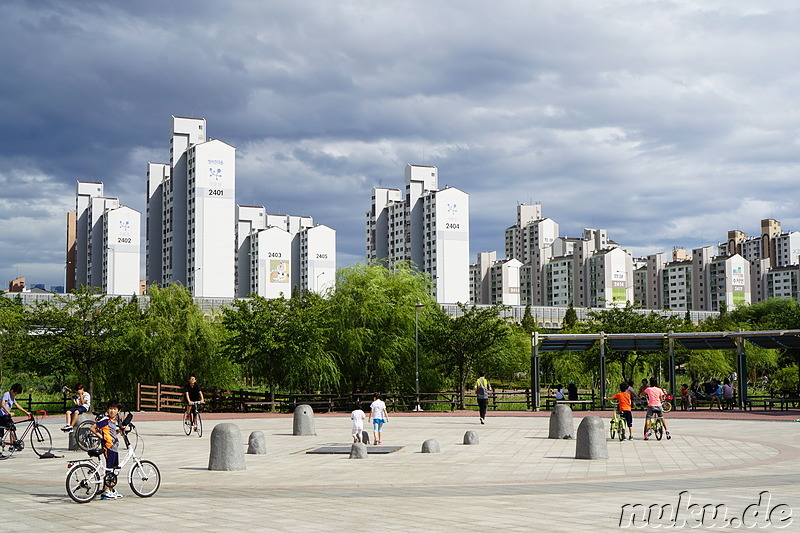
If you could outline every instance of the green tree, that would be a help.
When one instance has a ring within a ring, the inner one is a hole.
[[[578,323],[578,319],[576,311],[574,309],[572,300],[569,305],[564,317],[563,322],[563,327],[570,330],[576,327]]]
[[[267,299],[256,295],[247,300],[237,300],[233,306],[224,310],[222,321],[227,333],[223,346],[224,353],[232,360],[242,365],[251,375],[265,380],[269,388],[271,401],[275,401],[275,395],[280,385],[290,389],[327,387],[335,383],[338,377],[338,371],[332,358],[325,349],[325,338],[322,322],[323,312],[323,300],[315,295],[304,293],[289,300],[282,298]]]
[[[349,393],[396,390],[411,392],[414,388],[414,336],[416,305],[421,302],[423,309],[419,314],[421,332],[433,309],[439,308],[429,293],[430,286],[428,278],[404,262],[389,269],[380,264],[356,264],[339,270],[335,292],[330,298],[326,321],[328,329],[329,349],[341,374],[338,390]],[[426,363],[421,354],[420,367]]]
[[[189,374],[196,374],[203,387],[214,386],[224,388],[231,384],[238,373],[238,368],[220,353],[221,327],[213,316],[207,315],[198,307],[187,288],[177,284],[165,287],[152,286],[148,288],[149,305],[138,321],[130,324],[125,336],[128,343],[128,351],[120,352],[114,364],[105,371],[122,394],[135,386],[136,382],[181,384],[187,381]]]
[[[9,359],[19,353],[26,339],[27,329],[25,323],[25,310],[19,295],[12,299],[5,296],[0,291],[0,385],[2,383],[4,371],[10,362]]]
[[[499,316],[503,306],[498,304],[489,307],[481,308],[459,304],[460,312],[459,316],[453,317],[448,316],[440,308],[436,315],[436,319],[429,335],[429,341],[440,355],[442,366],[447,374],[453,377],[458,387],[460,408],[464,408],[464,394],[468,380],[476,371],[477,362],[488,361],[492,355],[502,352],[503,348],[508,346],[508,338],[511,334],[510,326]]]
[[[536,321],[532,315],[531,310],[530,304],[526,304],[525,310],[520,325],[523,329],[529,335],[533,333],[537,329],[537,325]]]
[[[128,322],[137,320],[140,315],[138,300],[133,297],[129,302],[120,297],[108,297],[90,288],[83,288],[68,296],[61,296],[52,301],[38,301],[31,314],[30,325],[35,341],[41,348],[39,355],[49,353],[50,357],[42,363],[57,373],[62,365],[68,364],[83,377],[87,390],[94,396],[96,384],[102,386],[105,380],[100,370],[105,362],[112,360],[117,353],[127,349],[127,340],[125,335],[129,328]]]

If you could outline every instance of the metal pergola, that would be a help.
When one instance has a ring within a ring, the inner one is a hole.
[[[800,349],[800,330],[778,330],[772,331],[701,332],[683,333],[643,333],[609,334],[602,332],[595,334],[541,334],[535,331],[532,335],[531,378],[532,397],[534,410],[541,409],[540,378],[540,352],[586,351],[599,342],[600,352],[600,380],[601,398],[606,397],[606,363],[605,356],[606,346],[615,351],[638,351],[661,352],[667,351],[669,358],[668,382],[670,395],[676,396],[675,375],[675,342],[688,349],[695,350],[736,350],[736,362],[738,378],[738,401],[740,409],[745,406],[747,398],[747,364],[745,346],[745,341],[762,348],[777,349]]]

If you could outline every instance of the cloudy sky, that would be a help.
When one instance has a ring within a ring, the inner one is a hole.
[[[545,215],[559,222],[561,235],[578,236],[583,227],[607,228],[609,236],[637,255],[717,243],[733,228],[757,235],[761,218],[777,218],[788,231],[800,230],[800,108],[800,3],[788,1],[579,0],[271,1],[262,0],[117,2],[4,0],[0,10],[0,283],[24,275],[30,284],[63,285],[66,211],[74,209],[75,180],[104,181],[105,193],[144,213],[146,163],[168,161],[170,115],[204,117],[209,135],[237,147],[237,202],[266,206],[269,212],[306,215],[337,230],[339,267],[364,259],[364,216],[373,186],[402,188],[406,163],[438,166],[441,186],[455,186],[471,194],[471,255],[495,249],[502,258],[504,228],[514,223],[516,203],[541,202]]]

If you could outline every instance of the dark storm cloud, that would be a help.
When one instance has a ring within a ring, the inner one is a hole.
[[[5,191],[0,206],[0,254],[10,259],[0,274],[10,279],[19,268],[55,284],[63,274],[62,244],[51,237],[63,234],[64,212],[73,205],[76,179],[104,181],[106,193],[143,212],[146,162],[168,162],[169,115],[205,117],[209,135],[237,147],[237,198],[241,203],[265,205],[270,212],[308,215],[337,230],[341,265],[364,257],[364,218],[372,186],[402,188],[405,163],[438,165],[440,182],[471,193],[472,254],[495,249],[503,256],[503,229],[514,222],[516,202],[541,201],[545,214],[559,222],[562,234],[578,235],[583,227],[606,227],[613,239],[638,254],[718,242],[733,226],[756,232],[759,218],[778,217],[787,229],[800,229],[796,203],[800,114],[794,101],[800,89],[797,27],[800,11],[794,2],[771,2],[767,7],[734,0],[617,1],[594,3],[580,1],[338,2],[319,1],[27,2],[11,0],[0,5],[0,184]],[[40,263],[28,250],[39,250]]]

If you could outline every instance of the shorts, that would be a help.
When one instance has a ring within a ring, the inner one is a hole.
[[[361,435],[361,434],[363,431],[363,425],[362,427],[354,428],[352,430],[352,435]]]
[[[648,406],[646,415],[646,419],[650,420],[656,417],[663,419],[663,411],[661,406]]]
[[[373,426],[374,432],[381,432],[382,427],[386,420],[382,419],[373,419],[372,424],[373,422]]]
[[[9,415],[0,415],[0,427],[7,428],[11,428],[13,424],[12,417]]]
[[[76,412],[80,414],[88,412],[88,408],[82,405],[78,406],[74,406],[68,409],[67,412],[70,413]]]
[[[105,450],[106,468],[117,468],[119,465],[119,456],[117,451],[113,450]]]
[[[627,411],[619,411],[621,417],[625,420],[628,427],[632,427],[633,418],[630,410],[625,410]]]

